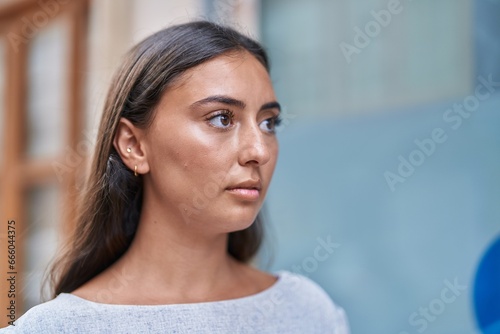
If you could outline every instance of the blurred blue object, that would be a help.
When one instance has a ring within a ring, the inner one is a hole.
[[[474,292],[474,305],[478,324],[480,328],[484,330],[484,333],[500,333],[500,237],[499,236],[486,252],[480,263],[476,274]]]

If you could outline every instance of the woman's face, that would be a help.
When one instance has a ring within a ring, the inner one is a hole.
[[[268,73],[260,62],[247,51],[219,56],[187,71],[164,94],[156,110],[152,126],[146,130],[144,141],[149,172],[144,175],[145,201],[151,201],[164,215],[155,218],[178,216],[183,224],[195,223],[207,231],[218,232],[229,232],[244,229],[254,221],[262,205],[272,177],[278,154],[278,144],[274,129],[275,123],[280,111]]]

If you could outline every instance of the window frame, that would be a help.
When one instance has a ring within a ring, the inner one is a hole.
[[[74,223],[73,219],[76,208],[77,178],[78,169],[73,168],[64,175],[64,179],[60,183],[53,167],[54,159],[65,162],[65,152],[59,152],[57,156],[28,159],[26,152],[27,138],[27,74],[29,46],[33,38],[25,38],[22,43],[13,44],[12,39],[14,35],[23,36],[23,23],[44,11],[50,23],[38,26],[38,32],[49,26],[52,21],[59,19],[64,15],[68,16],[67,25],[69,50],[67,68],[63,69],[68,87],[66,123],[63,130],[66,141],[63,146],[74,151],[83,136],[84,116],[85,78],[82,74],[86,66],[88,42],[89,0],[48,0],[42,3],[57,9],[49,13],[38,0],[20,0],[0,5],[0,36],[5,44],[5,62],[1,65],[4,69],[4,129],[0,129],[0,135],[4,136],[1,150],[3,157],[0,167],[0,278],[0,308],[6,310],[11,300],[8,296],[8,283],[7,232],[9,220],[15,220],[16,242],[16,319],[21,315],[23,298],[22,285],[23,259],[26,255],[23,234],[27,232],[27,221],[26,206],[28,194],[31,189],[53,183],[58,185],[63,202],[61,206],[63,212],[59,212],[61,224],[59,227],[63,237],[72,229]],[[0,322],[0,327],[7,327],[9,319],[4,314]]]

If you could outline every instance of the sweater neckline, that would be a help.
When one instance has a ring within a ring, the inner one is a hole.
[[[257,293],[236,298],[222,300],[202,302],[169,304],[146,304],[142,305],[130,304],[117,304],[103,303],[90,300],[77,296],[71,293],[60,293],[57,298],[73,300],[82,304],[86,304],[95,307],[107,307],[140,308],[154,308],[177,307],[183,307],[188,308],[193,306],[210,305],[219,305],[252,301],[265,297],[281,286],[284,282],[288,272],[284,270],[280,270],[273,273],[273,274],[277,279],[271,286]]]

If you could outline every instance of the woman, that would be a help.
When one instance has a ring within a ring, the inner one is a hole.
[[[306,278],[283,270],[272,275],[255,269],[248,263],[257,252],[262,238],[262,221],[258,216],[276,164],[278,149],[275,128],[279,121],[280,108],[270,80],[267,56],[259,44],[229,28],[202,21],[173,26],[150,36],[131,50],[113,81],[102,116],[96,148],[74,237],[52,269],[53,300],[32,308],[14,324],[20,332],[131,333],[348,333],[347,325],[342,309],[336,307],[321,288]]]

